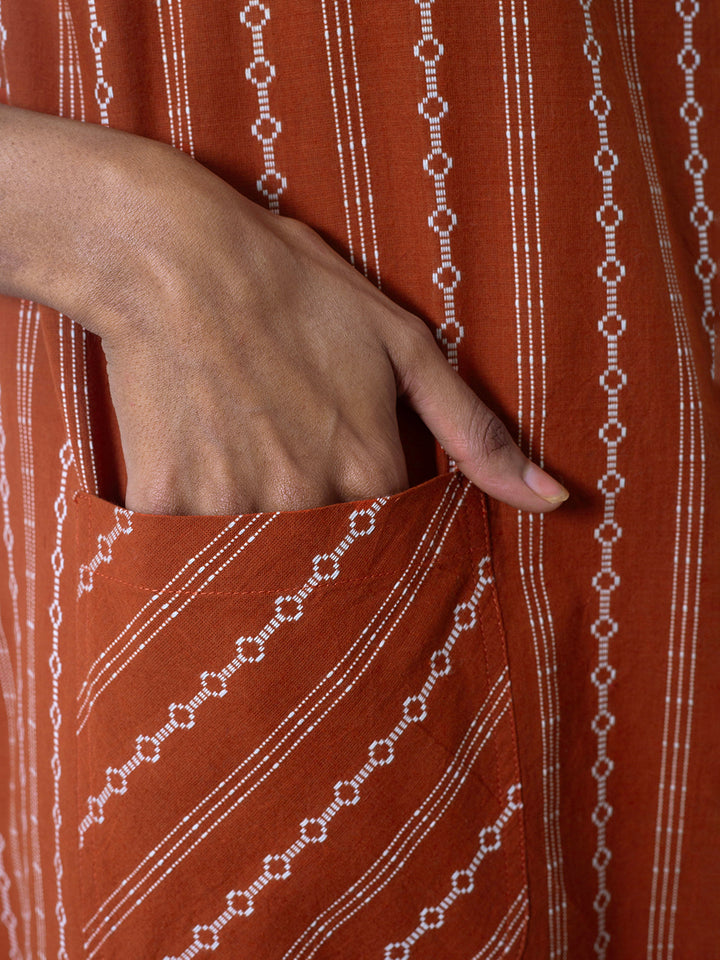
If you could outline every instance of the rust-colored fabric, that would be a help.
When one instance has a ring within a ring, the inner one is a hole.
[[[715,376],[720,140],[720,20],[715,0],[125,0],[2,0],[2,98],[11,104],[129,130],[184,149],[251,198],[312,225],[386,293],[433,325],[451,363],[509,424],[526,450],[564,480],[573,497],[556,515],[529,517],[488,499],[456,473],[413,417],[401,415],[413,486],[399,496],[296,513],[232,517],[144,517],[121,509],[124,474],[99,343],[40,304],[3,300],[0,306],[0,483],[3,541],[0,551],[0,956],[7,958],[289,960],[443,960],[720,957],[720,643],[720,394]]]

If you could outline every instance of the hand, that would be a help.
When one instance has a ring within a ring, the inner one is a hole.
[[[298,509],[395,493],[408,487],[396,416],[398,394],[409,402],[461,470],[488,494],[524,510],[550,511],[567,496],[565,490],[523,456],[506,429],[450,367],[423,321],[394,304],[303,223],[271,214],[247,200],[202,167],[180,155],[166,153],[149,186],[146,214],[136,221],[135,243],[163,284],[134,282],[130,316],[104,338],[111,391],[118,419],[128,474],[126,506],[142,512],[227,514]]]
[[[119,131],[0,105],[0,178],[3,184],[3,217],[0,226],[0,292],[45,303],[60,310],[102,337],[128,474],[126,506],[138,511],[166,513],[227,513],[305,508],[399,492],[408,485],[396,417],[398,394],[414,408],[459,468],[486,493],[521,509],[547,512],[567,497],[567,491],[525,458],[501,423],[450,368],[424,323],[389,300],[305,225],[266,212],[191,159],[165,145]]]

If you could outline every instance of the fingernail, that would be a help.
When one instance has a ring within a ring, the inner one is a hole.
[[[569,491],[562,485],[534,463],[530,462],[526,468],[523,479],[526,485],[536,494],[549,503],[558,504],[566,501],[569,497]]]

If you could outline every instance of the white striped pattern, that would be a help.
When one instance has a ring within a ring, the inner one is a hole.
[[[271,16],[269,6],[258,0],[250,0],[239,14],[240,20],[252,33],[253,59],[246,69],[246,77],[255,87],[258,103],[259,115],[252,127],[252,132],[262,147],[264,169],[256,184],[258,192],[264,197],[270,210],[275,213],[279,213],[279,198],[287,187],[287,179],[277,170],[275,152],[275,141],[282,130],[281,121],[274,117],[270,108],[269,86],[276,74],[276,68],[266,57],[265,49],[264,28]]]
[[[171,139],[173,146],[194,156],[194,144],[188,90],[184,24],[182,0],[156,0],[156,4],[166,90]]]
[[[107,939],[143,901],[256,789],[269,780],[282,764],[329,715],[362,678],[401,622],[441,554],[444,542],[454,523],[467,492],[468,484],[456,475],[451,478],[408,564],[371,620],[332,669],[287,715],[255,750],[201,802],[156,846],[103,903],[85,927],[88,938],[85,949],[93,948],[87,959],[91,960]]]
[[[82,487],[86,491],[95,493],[98,489],[94,450],[89,415],[88,380],[87,369],[87,332],[79,325],[59,314],[58,329],[60,388],[65,428],[73,447],[73,454]]]
[[[24,858],[24,844],[27,833],[22,803],[25,794],[17,789],[24,779],[23,727],[21,720],[21,695],[18,691],[18,682],[22,683],[22,675],[15,672],[11,650],[3,629],[0,624],[0,678],[7,719],[8,741],[11,771],[8,785],[9,791],[10,851],[22,918],[22,931],[27,953],[31,913],[27,862]],[[17,634],[19,627],[17,600],[18,586],[14,568],[14,538],[9,511],[10,491],[5,452],[7,441],[2,412],[2,397],[0,393],[0,499],[2,503],[3,543],[7,554],[8,586],[13,608],[13,629],[16,665],[20,665]]]
[[[92,663],[78,693],[78,734],[85,727],[95,703],[137,656],[184,610],[215,580],[220,573],[251,545],[257,543],[260,536],[275,518],[276,514],[269,517],[235,518],[200,551],[188,559],[181,568],[160,590],[156,591],[124,628]],[[242,522],[240,529],[235,528]]]
[[[58,0],[59,75],[59,106],[58,115],[85,120],[85,102],[76,32],[68,0]]]
[[[464,868],[454,871],[451,878],[450,889],[440,902],[430,907],[425,907],[420,911],[418,923],[412,932],[402,940],[388,944],[384,951],[384,960],[409,960],[414,946],[420,939],[433,930],[444,926],[447,912],[459,898],[468,895],[474,890],[475,874],[487,855],[501,849],[503,830],[515,812],[521,810],[520,784],[515,784],[508,789],[506,805],[493,823],[483,828],[478,835],[479,846],[473,858]]]
[[[22,960],[22,956],[17,939],[17,919],[13,911],[10,899],[11,881],[4,864],[5,839],[0,834],[0,920],[7,930],[9,945],[9,960]]]
[[[515,0],[510,0],[507,14],[504,0],[499,0],[499,13],[506,128],[516,321],[518,391],[518,444],[526,454],[544,466],[546,403],[546,354],[542,254],[536,156],[533,86],[528,9],[524,2],[522,19],[518,16]],[[560,722],[555,629],[544,577],[544,517],[518,511],[518,562],[536,663],[541,738],[544,839],[547,883],[549,960],[567,957],[567,909],[560,828]],[[520,26],[524,32],[525,42],[520,41]]]
[[[690,219],[698,234],[699,256],[695,263],[695,273],[702,286],[703,304],[702,323],[709,340],[711,360],[711,376],[717,379],[720,375],[718,368],[716,334],[714,327],[716,312],[713,297],[713,281],[717,275],[718,265],[710,254],[709,228],[714,219],[714,213],[706,203],[705,190],[705,178],[708,168],[708,159],[700,150],[698,127],[703,115],[703,108],[696,98],[695,73],[702,60],[694,42],[694,19],[700,11],[700,0],[676,0],[676,10],[683,23],[683,45],[678,56],[678,64],[684,75],[685,99],[679,111],[688,128],[690,150],[685,161],[685,167],[693,182],[695,204],[690,213]]]
[[[63,878],[64,874],[60,836],[63,820],[60,798],[60,782],[62,770],[60,750],[60,731],[62,724],[62,714],[60,704],[60,680],[62,669],[59,638],[63,615],[60,603],[60,581],[65,562],[62,550],[63,532],[67,511],[67,485],[69,469],[73,462],[72,444],[67,440],[60,451],[61,474],[59,493],[54,505],[57,524],[54,549],[51,560],[53,572],[53,599],[48,611],[52,627],[52,651],[49,661],[52,684],[52,701],[49,713],[52,726],[53,750],[51,764],[53,780],[53,812],[55,889],[56,899],[55,914],[57,922],[58,942],[57,960],[70,960],[66,947],[65,936],[67,920],[64,904]]]
[[[105,78],[102,51],[107,39],[107,34],[104,28],[98,23],[95,0],[88,0],[88,9],[90,20],[90,38],[94,54],[96,73],[96,81],[94,89],[95,98],[99,111],[101,124],[108,125],[108,107],[114,95],[112,87]]]
[[[77,324],[64,318],[60,313],[58,325],[61,393],[66,433],[72,442],[74,459],[83,489],[97,493],[98,485],[91,425],[87,365],[87,332]],[[59,87],[58,116],[86,121],[84,87],[76,32],[68,0],[58,0],[58,26],[59,48],[58,53]],[[99,78],[103,75],[101,53],[106,37],[94,20],[91,36]],[[98,80],[95,90],[96,99],[104,89]],[[107,123],[107,113],[102,122]]]
[[[451,240],[451,234],[457,224],[457,214],[448,206],[446,180],[453,163],[452,158],[444,151],[442,132],[442,119],[449,111],[449,103],[439,94],[438,75],[438,63],[444,53],[444,46],[434,35],[432,12],[433,0],[415,0],[420,12],[421,37],[414,47],[414,53],[423,66],[424,74],[425,95],[418,105],[418,112],[427,122],[429,130],[430,150],[424,161],[424,168],[433,181],[435,205],[428,218],[428,226],[439,238],[440,263],[433,275],[433,283],[440,290],[443,300],[443,318],[436,331],[436,335],[452,367],[457,370],[459,348],[465,333],[464,328],[456,316],[455,291],[461,279],[461,272],[454,263]]]
[[[31,951],[32,917],[32,892],[30,840],[29,801],[28,793],[29,785],[28,739],[29,719],[27,715],[24,643],[20,614],[19,586],[15,561],[15,534],[12,528],[9,509],[10,491],[5,455],[6,437],[3,424],[0,419],[0,431],[2,438],[0,457],[0,494],[2,499],[3,521],[3,541],[7,556],[8,584],[11,601],[14,648],[14,682],[17,756],[16,779],[13,784],[19,788],[18,794],[19,805],[17,823],[18,852],[17,877],[22,878],[20,892],[25,953],[29,955]],[[19,330],[23,328],[26,304],[21,302]]]
[[[675,534],[672,593],[670,602],[665,707],[659,776],[659,787],[652,883],[649,910],[647,960],[670,958],[674,950],[674,928],[679,884],[694,702],[695,667],[698,633],[705,505],[706,469],[704,417],[692,347],[674,259],[671,235],[646,112],[635,45],[633,0],[614,0],[621,51],[648,181],[672,313],[677,346],[679,423]]]
[[[17,817],[17,792],[16,788],[18,759],[16,730],[17,720],[17,705],[9,646],[1,623],[0,625],[0,686],[7,723],[7,739],[10,775],[8,780],[9,820],[11,855],[14,877],[21,878],[21,871]],[[10,897],[11,883],[6,871],[3,857],[1,865],[3,875],[0,879],[0,886],[2,890],[2,914],[0,918],[6,927],[11,948],[11,960],[22,957],[18,943],[18,921],[11,904]],[[2,836],[2,853],[5,849],[5,840]]]
[[[35,679],[36,568],[36,526],[32,407],[33,384],[40,318],[38,308],[33,304],[22,304],[20,314],[16,359],[17,420],[19,441],[23,505],[26,600],[25,607],[25,636],[23,646],[26,659],[25,677],[26,687],[26,733],[29,827],[30,835],[28,839],[31,862],[33,895],[33,918],[35,925],[35,956],[40,960],[45,959],[45,909],[39,835],[37,739],[37,699]]]
[[[617,257],[616,228],[623,219],[623,212],[615,202],[613,174],[619,161],[610,144],[607,118],[612,106],[603,88],[601,69],[602,49],[595,36],[591,10],[592,0],[580,0],[585,22],[586,34],[584,53],[591,67],[593,92],[588,107],[596,119],[600,146],[595,156],[595,164],[602,181],[602,202],[595,215],[604,235],[605,258],[597,270],[597,276],[605,284],[606,312],[597,327],[606,340],[607,364],[598,381],[607,396],[606,420],[597,433],[605,446],[605,471],[597,485],[603,499],[603,519],[594,532],[600,547],[600,568],[593,578],[592,584],[598,596],[598,615],[590,628],[597,645],[597,664],[590,677],[597,691],[597,710],[591,724],[597,743],[597,757],[591,771],[597,785],[596,802],[592,815],[596,831],[596,847],[592,862],[597,878],[597,893],[593,904],[597,917],[597,935],[593,949],[600,960],[605,960],[611,937],[606,924],[607,910],[611,897],[607,882],[607,870],[612,854],[608,844],[607,825],[614,811],[608,799],[608,779],[615,765],[608,754],[608,735],[616,721],[609,704],[609,692],[617,673],[610,662],[610,641],[618,635],[619,625],[613,616],[612,605],[613,594],[620,584],[620,578],[613,566],[614,545],[622,537],[622,530],[616,519],[616,500],[626,481],[618,471],[617,451],[627,432],[619,417],[619,394],[626,384],[626,373],[619,367],[618,343],[625,329],[625,321],[618,312],[617,289],[626,272],[624,264]]]
[[[528,914],[528,891],[525,887],[513,902],[505,916],[483,948],[473,956],[472,960],[495,960],[499,957],[509,955],[514,945],[526,929]]]
[[[506,670],[496,681],[465,734],[454,756],[435,787],[403,825],[388,846],[356,882],[311,922],[284,955],[283,960],[310,960],[338,929],[346,923],[384,889],[403,868],[406,862],[447,813],[466,781],[483,750],[490,741],[497,726],[510,710],[510,688]]]
[[[0,92],[4,92],[6,102],[11,103],[11,94],[9,78],[7,74],[6,53],[6,48],[8,33],[3,21],[2,4],[0,1]]]
[[[88,563],[80,565],[78,575],[78,598],[84,593],[93,590],[95,572],[101,564],[109,564],[112,560],[112,550],[115,542],[121,535],[129,535],[132,531],[132,513],[117,506],[114,511],[115,522],[112,528],[105,534],[99,534],[97,538],[98,549],[96,554]]]
[[[322,13],[330,89],[331,95],[347,234],[347,249],[350,262],[361,270],[366,277],[372,277],[372,270],[378,287],[381,287],[378,250],[371,179],[358,70],[351,0],[345,0],[348,40],[344,39],[344,27],[339,0],[321,0]],[[359,243],[359,264],[356,255],[355,224]],[[365,203],[367,204],[369,225],[365,224]],[[341,103],[337,91],[339,85],[343,95]],[[351,200],[349,183],[352,183],[353,196]],[[334,26],[331,20],[329,10],[334,14]],[[365,239],[369,228],[370,237]]]
[[[477,605],[490,580],[486,570],[490,558],[486,558],[480,564],[476,586],[469,601],[459,604],[455,607],[452,626],[446,642],[431,655],[429,674],[420,690],[403,701],[402,715],[393,729],[367,746],[368,759],[350,779],[338,781],[333,788],[333,799],[318,816],[305,818],[300,824],[298,837],[281,853],[268,854],[263,860],[264,869],[249,886],[240,890],[230,890],[226,896],[226,906],[209,925],[198,925],[193,928],[193,940],[180,956],[165,960],[190,960],[205,949],[213,949],[219,944],[222,931],[235,918],[252,915],[255,899],[272,881],[290,878],[293,871],[293,861],[309,847],[327,840],[329,827],[336,816],[344,807],[355,806],[362,798],[362,789],[376,770],[393,762],[399,741],[413,724],[422,722],[427,715],[429,698],[438,681],[449,674],[452,666],[452,651],[460,634],[477,626]],[[519,786],[513,795],[512,809],[518,809],[520,805],[514,794],[519,792]],[[508,811],[505,819],[499,818],[503,825],[512,811]]]
[[[156,763],[161,759],[161,745],[177,732],[194,728],[200,708],[205,704],[225,695],[229,682],[243,666],[261,662],[265,657],[265,644],[283,624],[299,621],[305,613],[305,603],[319,585],[339,578],[341,570],[340,561],[358,538],[373,534],[375,527],[375,517],[387,500],[381,498],[365,509],[355,510],[350,514],[347,533],[336,547],[328,554],[312,558],[312,572],[304,584],[293,594],[275,597],[275,613],[254,636],[240,636],[235,643],[237,654],[219,670],[201,674],[199,688],[187,702],[169,704],[167,722],[153,734],[137,736],[135,753],[118,768],[107,768],[105,784],[101,791],[87,799],[88,812],[80,824],[81,847],[86,830],[94,823],[101,824],[105,818],[105,805],[112,795],[123,796],[127,793],[128,778],[146,763]],[[230,564],[251,541],[269,525],[276,514],[263,521],[257,531],[233,554],[228,558],[220,569]],[[189,603],[188,599],[169,616],[180,611]],[[260,520],[263,515],[257,515],[255,519]]]

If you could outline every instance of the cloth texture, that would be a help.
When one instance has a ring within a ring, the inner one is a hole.
[[[534,517],[489,499],[455,471],[416,418],[400,413],[412,487],[399,495],[299,512],[221,517],[146,516],[123,509],[124,466],[98,339],[42,304],[0,300],[0,683],[0,958],[74,960],[240,960],[488,960],[492,958],[701,960],[720,956],[720,495],[720,406],[717,323],[720,189],[720,7],[712,0],[5,0],[0,7],[1,99],[13,105],[131,131],[186,151],[253,200],[310,225],[392,299],[424,318],[457,371],[506,422],[524,450],[566,483],[572,498],[555,514]]]

